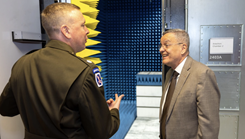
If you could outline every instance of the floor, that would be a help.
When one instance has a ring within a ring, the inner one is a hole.
[[[124,139],[159,139],[159,118],[152,118],[138,117],[134,122]]]

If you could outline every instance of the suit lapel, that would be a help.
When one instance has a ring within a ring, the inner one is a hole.
[[[191,68],[191,64],[193,59],[192,58],[188,56],[184,66],[181,72],[180,76],[176,85],[174,93],[172,97],[172,98],[168,111],[167,122],[172,112],[174,106],[177,100],[177,98],[179,94],[187,79],[190,73],[189,70]]]

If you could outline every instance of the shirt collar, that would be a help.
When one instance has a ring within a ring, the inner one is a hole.
[[[179,73],[179,75],[180,75],[184,65],[187,59],[187,57],[176,67],[175,71]]]
[[[66,51],[74,55],[75,55],[75,54],[72,48],[70,48],[72,47],[67,44],[61,41],[57,40],[50,40],[46,45],[46,47],[49,47],[62,50],[65,51]]]

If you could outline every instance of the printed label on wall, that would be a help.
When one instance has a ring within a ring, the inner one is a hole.
[[[231,61],[231,55],[233,54],[233,50],[234,38],[230,37],[225,37],[221,38],[211,38],[210,41],[209,61]]]
[[[210,41],[210,54],[233,54],[233,46],[234,38],[228,37],[224,38],[211,38]]]

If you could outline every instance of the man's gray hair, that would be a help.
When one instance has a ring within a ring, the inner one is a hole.
[[[177,40],[181,43],[186,43],[188,48],[188,52],[189,50],[190,41],[188,33],[184,30],[180,29],[171,29],[169,30],[168,30],[162,33],[162,37],[163,36],[168,33],[172,33],[175,34]]]

